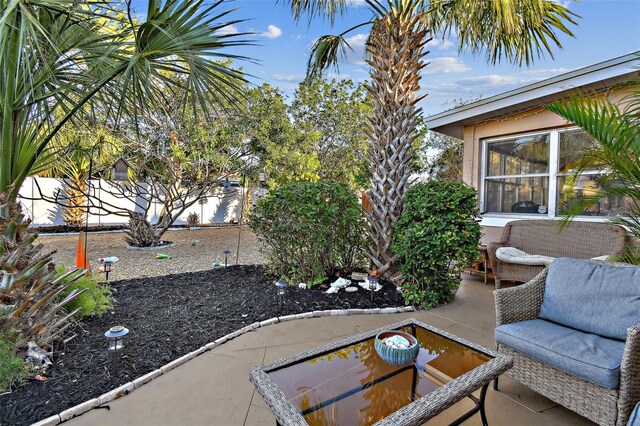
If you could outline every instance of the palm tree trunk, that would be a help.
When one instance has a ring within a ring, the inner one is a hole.
[[[369,257],[382,276],[391,277],[396,273],[396,256],[390,249],[394,226],[402,212],[402,203],[407,187],[407,181],[412,170],[411,160],[414,154],[413,144],[418,136],[417,131],[421,109],[415,105],[423,98],[418,96],[421,69],[426,65],[421,59],[428,53],[424,47],[429,40],[426,26],[415,8],[408,3],[400,8],[413,8],[408,14],[406,10],[391,9],[383,18],[376,21],[371,33],[367,48],[368,57],[367,62],[371,67],[371,83],[366,86],[374,101],[373,112],[368,133],[370,148],[371,191],[369,197],[372,209],[365,213],[368,222],[371,239]]]

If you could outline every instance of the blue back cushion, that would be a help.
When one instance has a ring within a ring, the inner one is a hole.
[[[619,267],[600,265],[577,259],[559,258],[550,265],[546,281],[545,291],[539,317],[560,324],[589,333],[625,341],[627,328],[640,323],[640,267]]]

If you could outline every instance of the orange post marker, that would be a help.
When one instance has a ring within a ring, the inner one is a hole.
[[[78,268],[90,270],[90,266],[88,260],[85,255],[86,237],[85,232],[79,232],[79,238],[77,247],[77,251],[76,266]]]

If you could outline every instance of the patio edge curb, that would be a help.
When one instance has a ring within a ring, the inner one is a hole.
[[[379,308],[367,309],[353,309],[314,311],[277,317],[273,317],[259,322],[255,322],[206,344],[201,347],[133,380],[115,388],[95,398],[83,402],[56,414],[34,423],[30,426],[55,426],[114,400],[125,396],[155,379],[189,361],[233,339],[257,329],[282,322],[328,316],[344,316],[378,314],[391,314],[411,312],[417,311],[413,306],[400,307]]]

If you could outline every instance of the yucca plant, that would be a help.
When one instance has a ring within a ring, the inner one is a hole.
[[[10,222],[0,218],[0,231],[4,237],[0,249],[0,272],[2,276],[0,284],[0,334],[7,336],[13,341],[16,348],[24,347],[30,339],[41,345],[46,345],[61,334],[69,325],[68,321],[76,312],[63,312],[64,305],[80,295],[81,291],[72,291],[63,298],[59,297],[73,282],[85,273],[81,270],[74,270],[56,278],[52,260],[52,253],[42,254],[42,245],[33,245],[36,235],[27,230],[28,224],[18,206],[13,206],[18,211],[11,211],[13,218]]]
[[[619,85],[617,89],[626,91],[626,95],[618,105],[612,103],[604,95],[596,93],[574,93],[571,97],[557,101],[547,106],[547,109],[575,124],[593,138],[596,142],[580,153],[577,161],[573,164],[569,178],[575,180],[585,171],[594,170],[602,171],[598,179],[598,187],[593,194],[574,199],[567,213],[565,224],[606,197],[623,197],[627,202],[627,212],[612,218],[610,222],[625,226],[631,235],[640,240],[640,77],[636,77],[627,82]],[[624,260],[640,264],[640,250],[631,246],[628,255]]]
[[[551,45],[561,46],[556,32],[573,35],[565,24],[574,23],[574,14],[557,2],[546,0],[505,0],[483,1],[453,0],[364,0],[371,10],[373,19],[339,34],[322,36],[314,43],[308,65],[308,78],[315,78],[322,75],[322,71],[337,64],[350,48],[345,39],[346,33],[364,26],[372,27],[366,45],[367,63],[371,67],[370,82],[367,87],[373,98],[373,114],[369,126],[371,186],[370,201],[372,211],[367,216],[371,238],[369,256],[373,265],[385,276],[390,277],[396,273],[397,258],[390,248],[395,225],[401,213],[414,153],[413,144],[418,136],[419,117],[422,109],[418,108],[421,72],[428,64],[422,61],[427,53],[425,45],[433,35],[440,35],[444,38],[457,33],[458,51],[469,50],[473,53],[486,53],[490,62],[495,63],[504,57],[509,61],[519,65],[532,63],[536,56],[546,53],[552,54]],[[279,0],[289,4],[296,20],[307,14],[310,20],[317,15],[329,16],[331,23],[346,10],[347,0]]]

